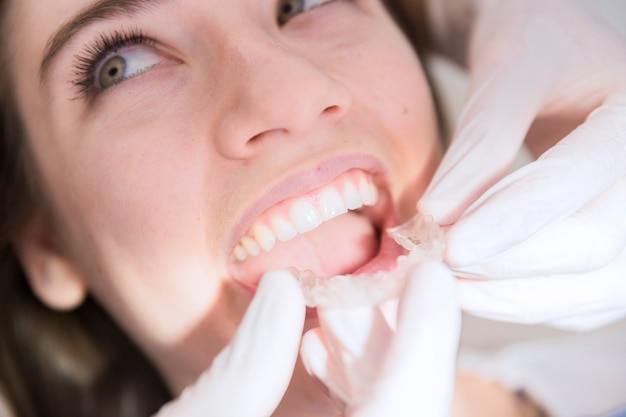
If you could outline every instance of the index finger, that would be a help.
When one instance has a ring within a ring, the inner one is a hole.
[[[419,212],[431,216],[441,225],[453,224],[465,209],[508,172],[523,142],[529,128],[555,86],[565,73],[577,63],[580,58],[578,48],[556,22],[539,19],[534,19],[520,35],[524,37],[520,45],[514,45],[509,56],[503,56],[497,65],[482,66],[472,74],[472,86],[469,99],[461,116],[452,142],[441,164],[418,206]]]

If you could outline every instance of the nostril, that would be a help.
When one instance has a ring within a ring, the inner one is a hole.
[[[335,103],[324,108],[324,110],[320,113],[319,113],[321,117],[328,119],[335,120],[341,119],[349,110],[351,103],[350,97],[348,97],[341,100],[335,100]]]
[[[248,140],[247,144],[253,144],[259,141],[262,135],[263,137],[264,133],[259,133],[255,135]]]
[[[279,128],[277,129],[273,129],[262,132],[257,134],[253,136],[247,141],[247,145],[252,145],[256,143],[261,141],[264,138],[271,136],[283,134],[287,132],[287,130],[283,128]]]
[[[270,137],[278,136],[296,132],[300,130],[308,128],[309,123],[306,121],[301,124],[296,123],[296,119],[292,118],[291,121],[291,125],[287,127],[271,129],[258,133],[253,136],[247,141],[247,145],[252,145],[260,142]],[[323,118],[334,119],[340,117],[342,110],[342,106],[336,105],[332,105],[325,108],[319,115]]]
[[[341,110],[340,106],[336,105],[333,105],[329,106],[323,110],[322,114],[330,115],[334,115],[339,113]]]

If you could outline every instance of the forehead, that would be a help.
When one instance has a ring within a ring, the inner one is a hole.
[[[37,49],[42,50],[51,34],[62,25],[62,23],[90,2],[83,0],[61,0],[57,1],[25,0],[9,0],[6,12],[6,17],[7,21],[10,26],[10,34],[13,38],[15,44],[21,48],[31,45],[37,45]]]
[[[99,0],[95,1],[75,0],[44,1],[38,0],[10,0],[6,13],[6,17],[10,24],[9,34],[11,34],[13,47],[25,48],[28,52],[35,53],[41,57],[43,71],[45,71],[51,59],[72,36],[88,25],[97,21],[118,16],[124,16],[131,17],[140,11],[145,11],[151,7],[165,2],[165,0]]]
[[[8,34],[6,46],[11,65],[11,72],[19,79],[26,75],[30,77],[39,72],[39,65],[43,57],[46,46],[50,37],[65,21],[88,3],[87,1],[73,0],[45,1],[37,0],[10,0],[4,17],[7,23]]]

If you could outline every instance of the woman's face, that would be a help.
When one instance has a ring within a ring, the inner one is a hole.
[[[228,341],[265,269],[294,266],[326,276],[391,267],[398,253],[379,232],[412,216],[417,198],[424,189],[439,158],[435,119],[427,84],[415,54],[378,0],[18,0],[12,1],[10,11],[10,68],[19,106],[53,214],[55,239],[92,293],[160,367],[175,390],[190,382]]]

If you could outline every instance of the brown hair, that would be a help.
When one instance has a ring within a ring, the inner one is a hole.
[[[21,230],[41,203],[35,199],[37,187],[33,169],[29,169],[29,154],[26,140],[11,88],[8,53],[0,47],[0,383],[1,395],[17,417],[85,417],[108,416],[132,417],[149,416],[171,398],[162,381],[149,362],[113,322],[93,299],[89,299],[79,308],[71,312],[59,312],[48,309],[33,295],[11,245],[11,241]],[[6,45],[10,34],[6,20],[9,0],[0,0],[0,45]]]

